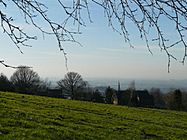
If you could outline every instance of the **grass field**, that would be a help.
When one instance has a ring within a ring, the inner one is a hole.
[[[98,140],[96,139],[117,140],[124,140],[128,139],[132,140],[145,139],[180,139],[187,140],[187,112],[182,112],[162,110],[141,108],[135,108],[120,106],[101,104],[97,104],[89,102],[74,101],[44,97],[24,95],[22,94],[0,92],[0,140],[41,140],[66,140],[81,139],[79,140],[89,139]]]

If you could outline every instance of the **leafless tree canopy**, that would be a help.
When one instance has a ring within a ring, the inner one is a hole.
[[[28,93],[26,92],[31,92],[37,88],[39,87],[40,82],[40,78],[38,74],[31,69],[24,66],[20,66],[13,74],[10,79],[11,81],[17,89],[19,92],[23,92]]]
[[[58,45],[61,51],[66,55],[64,49],[63,42],[66,41],[77,42],[74,37],[76,34],[80,34],[80,27],[86,25],[85,18],[82,13],[87,11],[88,19],[92,22],[91,17],[92,13],[90,9],[90,4],[94,4],[102,8],[104,12],[105,16],[108,21],[109,25],[113,30],[118,32],[123,35],[126,41],[132,46],[133,42],[130,38],[128,22],[133,22],[140,36],[145,42],[150,52],[151,52],[150,44],[152,41],[157,43],[161,50],[165,51],[168,57],[168,66],[169,68],[171,59],[177,60],[177,58],[170,50],[173,48],[183,48],[182,63],[184,63],[187,55],[187,49],[186,38],[185,36],[187,32],[187,4],[186,0],[70,0],[69,2],[62,0],[52,0],[57,3],[62,10],[62,12],[66,17],[60,22],[56,22],[51,19],[48,15],[48,8],[45,2],[42,3],[40,0],[0,0],[0,6],[5,8],[0,10],[0,14],[1,26],[5,34],[7,34],[14,43],[19,49],[22,52],[20,48],[22,46],[30,46],[27,44],[28,40],[37,39],[37,37],[28,35],[22,28],[14,24],[14,17],[8,16],[6,13],[6,9],[9,9],[8,4],[12,4],[23,13],[25,22],[33,25],[38,29],[44,34],[52,35],[56,37]],[[168,35],[167,31],[162,27],[165,21],[170,21],[165,23],[171,23],[176,30],[173,34],[174,35],[174,39]],[[52,31],[46,31],[41,25],[36,22],[38,18],[42,19],[48,24]],[[68,28],[70,22],[75,23],[78,27],[77,31],[73,31]],[[70,5],[70,1],[72,2]]]
[[[66,93],[71,95],[73,99],[75,95],[75,94],[80,91],[84,88],[86,87],[86,83],[83,79],[81,75],[75,72],[69,72],[65,75],[64,79],[61,80],[57,82],[59,88],[60,88],[64,91],[62,92],[66,92]]]

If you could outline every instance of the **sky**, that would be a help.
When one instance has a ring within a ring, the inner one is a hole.
[[[63,53],[59,51],[58,45],[54,36],[46,35],[44,39],[39,31],[23,22],[20,15],[16,13],[16,9],[10,5],[9,9],[12,10],[3,9],[9,15],[14,15],[16,23],[22,26],[30,35],[37,35],[38,39],[28,43],[33,47],[23,47],[21,48],[24,54],[21,54],[17,48],[3,32],[0,27],[0,60],[4,60],[6,63],[14,66],[23,65],[31,66],[42,78],[54,78],[61,79],[69,71],[79,72],[84,78],[98,78],[143,79],[147,79],[168,80],[175,79],[180,80],[187,79],[187,64],[182,65],[179,61],[172,60],[169,74],[167,65],[168,61],[166,54],[160,50],[157,44],[151,44],[151,50],[153,54],[149,52],[144,42],[139,36],[131,23],[129,23],[129,29],[131,32],[131,41],[135,48],[131,48],[128,43],[126,43],[123,37],[109,28],[106,18],[104,18],[104,12],[97,7],[96,9],[94,5],[91,5],[91,16],[93,23],[86,21],[87,27],[81,27],[82,34],[75,37],[83,46],[73,43],[64,42],[63,47],[67,53],[68,63],[68,70],[67,68]],[[46,4],[49,5],[49,15],[55,20],[60,20],[63,16],[60,11],[59,12],[57,6],[54,1],[50,1]],[[16,69],[6,68],[0,64],[0,71],[9,77],[10,77]],[[173,26],[166,20],[163,25],[170,35],[176,38],[172,33]],[[176,55],[180,57],[182,54],[181,48],[176,48],[174,51]],[[77,28],[72,25],[71,29]],[[46,28],[49,28],[44,24],[42,25]]]

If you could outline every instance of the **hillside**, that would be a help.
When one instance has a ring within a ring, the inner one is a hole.
[[[7,93],[0,92],[0,139],[5,140],[10,140],[14,139],[18,140],[22,139],[29,140],[35,140],[46,139],[53,140],[90,139],[96,140],[97,139],[115,140],[130,139],[169,139],[187,139],[187,112],[182,112],[140,108],[135,108],[120,106],[102,104],[98,104],[87,102],[76,101],[59,99],[44,97],[24,95],[23,94]]]

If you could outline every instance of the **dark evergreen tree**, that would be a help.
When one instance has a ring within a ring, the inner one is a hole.
[[[6,76],[2,73],[0,75],[0,91],[12,91],[13,89],[13,87],[11,83]]]
[[[99,91],[98,89],[94,91],[92,96],[92,100],[93,102],[104,103],[104,101],[103,97]]]
[[[107,88],[105,92],[105,102],[108,104],[113,104],[113,98],[112,98],[114,93],[115,93],[114,89],[110,88],[110,86],[108,87]]]

